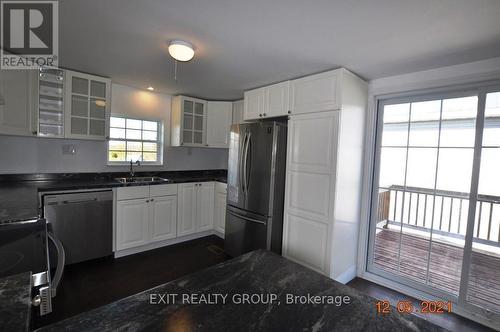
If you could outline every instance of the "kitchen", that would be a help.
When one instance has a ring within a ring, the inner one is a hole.
[[[73,0],[64,2],[40,1],[33,8],[15,1],[2,1],[2,35],[11,26],[2,46],[2,60],[45,55],[20,48],[37,41],[53,46],[47,60],[56,60],[58,65],[27,68],[5,68],[19,62],[3,62],[0,71],[0,312],[2,330],[227,330],[369,330],[478,330],[499,329],[500,301],[497,202],[495,178],[483,179],[498,161],[487,153],[498,145],[496,116],[500,109],[500,65],[498,4],[485,0],[479,12],[470,13],[471,5],[436,5],[432,0],[421,4],[348,4],[338,1],[310,6],[299,3],[216,3],[91,1]],[[14,46],[17,14],[28,10],[52,23],[52,39],[30,26],[30,37]],[[424,25],[440,14],[445,26],[432,40],[402,51],[409,43],[398,36],[402,18],[411,21],[403,29],[416,40],[430,36]],[[473,14],[478,27],[474,33],[460,26],[455,18]],[[300,27],[294,24],[305,11],[317,19],[315,24]],[[370,22],[351,31],[349,21],[364,18]],[[390,34],[381,47],[373,43],[375,35]],[[423,21],[410,20],[414,10],[422,11]],[[450,130],[462,144],[447,143]],[[482,48],[475,48],[475,33],[483,38]],[[277,28],[274,15],[289,18]],[[270,16],[262,15],[259,5],[268,8]],[[386,9],[398,12],[391,18]],[[430,50],[440,45],[441,53]],[[444,182],[445,173],[454,177]]]

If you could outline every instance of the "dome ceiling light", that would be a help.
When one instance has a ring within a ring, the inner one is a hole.
[[[169,43],[168,50],[169,53],[175,61],[174,79],[177,81],[177,63],[178,61],[182,62],[186,62],[191,60],[194,56],[194,48],[192,44],[188,42],[180,40],[174,40]]]

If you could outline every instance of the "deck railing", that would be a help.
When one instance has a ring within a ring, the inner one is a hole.
[[[428,232],[432,229],[432,233],[461,239],[465,239],[469,201],[469,194],[460,192],[427,189],[427,188],[408,187],[393,185],[388,188],[379,190],[378,222],[385,221],[384,228],[388,228],[389,225],[402,225],[417,230]],[[500,246],[500,196],[478,195],[475,225],[473,235],[475,242],[496,246]]]

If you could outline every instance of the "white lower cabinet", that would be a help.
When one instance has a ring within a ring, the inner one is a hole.
[[[195,203],[196,205],[196,199],[197,183],[187,183],[185,184],[179,184],[178,193],[178,215],[177,232],[177,236],[182,236],[191,234],[195,232],[196,214]]]
[[[117,235],[116,242],[118,250],[126,249],[142,245],[148,243],[149,204],[148,200],[144,197],[139,199],[135,199],[120,201],[117,202],[116,207],[117,216],[116,214],[116,231]]]
[[[151,241],[157,241],[171,239],[176,237],[177,211],[177,195],[170,195],[172,196],[154,197],[150,200],[151,207],[150,212],[151,214],[150,219],[151,233],[150,231]]]
[[[190,183],[125,187],[116,189],[115,198],[115,229],[116,233],[115,240],[116,245],[115,251],[122,252],[117,256],[121,256],[170,244],[193,238],[198,234],[206,236],[208,232],[212,231],[219,236],[224,234],[226,204],[226,184],[218,182],[202,182],[198,183]],[[183,239],[187,235],[191,236]]]
[[[177,212],[177,184],[159,185],[152,191],[149,186],[144,186],[124,188],[117,188],[116,215],[116,250],[122,250],[132,248],[163,240],[171,239],[176,237]]]
[[[213,229],[214,199],[214,182],[203,182],[201,183],[191,183],[179,184],[179,195],[178,208],[179,212],[177,236],[182,236]]]
[[[214,216],[214,230],[223,235],[225,231],[226,206],[227,190],[227,185],[222,183],[216,183],[215,188]]]

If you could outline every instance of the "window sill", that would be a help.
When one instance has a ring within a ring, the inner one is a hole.
[[[158,162],[152,163],[141,162],[139,166],[134,163],[134,167],[149,166],[163,166],[163,163]],[[106,166],[130,166],[130,162],[107,162]]]

